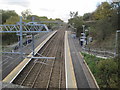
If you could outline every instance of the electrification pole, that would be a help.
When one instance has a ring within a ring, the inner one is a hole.
[[[22,39],[23,35],[21,34],[23,34],[22,30],[23,32],[22,27],[22,17],[20,17],[20,40],[19,44],[20,46],[20,50],[21,60],[23,60],[23,44]]]
[[[32,52],[34,58],[34,52],[35,54],[34,49],[35,49],[34,42],[35,44],[34,39],[34,32],[32,35],[32,48],[33,54]],[[34,17],[32,17],[32,22],[34,22]],[[34,31],[34,28],[32,26],[32,31]]]

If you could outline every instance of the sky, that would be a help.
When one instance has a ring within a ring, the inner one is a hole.
[[[74,12],[78,11],[78,14],[82,16],[83,15],[85,14],[83,13],[93,12],[97,7],[97,5],[104,1],[108,1],[106,0],[0,0],[0,9],[7,10],[15,10],[20,16],[21,14],[21,12],[27,9],[30,9],[33,15],[43,16],[47,16],[49,18],[54,18],[52,19],[59,18],[65,21],[66,23],[67,21],[70,17],[69,15],[70,11]]]

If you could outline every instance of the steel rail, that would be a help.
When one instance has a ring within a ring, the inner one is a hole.
[[[24,85],[23,84],[32,70],[36,64],[35,62],[34,64],[29,71],[25,77],[20,85]],[[48,47],[50,43],[46,45],[48,46],[45,48],[44,49],[42,53],[43,54],[47,47]],[[38,60],[38,59],[37,58],[37,60]]]
[[[59,90],[60,90],[61,86],[62,78],[62,62],[64,61],[61,61],[60,64],[60,70],[59,74],[60,72],[59,81]],[[63,56],[64,52],[63,54],[64,50],[63,48],[64,46],[64,42],[61,44],[61,60],[65,60],[63,58]],[[64,40],[64,36],[61,38]],[[63,33],[63,35],[64,35],[64,34]]]
[[[43,65],[44,64],[42,64],[35,78],[31,87],[33,88],[39,75],[40,75],[41,70],[42,72]],[[50,53],[47,53],[48,56],[51,52],[48,52]],[[46,60],[45,58],[44,62],[48,61]],[[48,51],[51,51],[52,49],[52,48],[51,46],[51,50]],[[52,44],[54,45],[53,42]]]
[[[54,66],[56,60],[54,60],[52,64],[52,67],[50,71],[48,82],[46,86],[46,88],[49,88],[51,78]],[[57,48],[57,47],[56,46],[56,48]],[[57,50],[56,51],[57,53]]]
[[[20,85],[24,85],[23,84],[32,70],[36,63],[31,67],[31,68],[29,72],[27,74],[23,80]],[[49,43],[45,43],[48,45],[43,49],[42,54],[44,53],[44,52],[50,44],[52,40],[50,38],[51,41]],[[56,36],[54,34],[52,39]]]
[[[59,81],[59,90],[61,87],[62,75],[62,68],[61,70],[62,66],[62,62],[60,62],[60,70],[59,74],[60,72]],[[63,53],[62,52],[64,52],[62,48],[61,47],[61,61],[63,58]],[[61,46],[63,47],[65,45],[62,44]]]
[[[54,67],[56,60],[54,60],[52,64],[52,66],[49,77],[48,82],[46,88],[46,89],[49,88],[52,75]],[[59,46],[57,47],[56,48],[56,52],[55,56],[57,56],[58,53],[57,53],[60,49],[59,43],[60,43],[62,42],[57,42],[57,44],[55,44]],[[60,37],[59,35],[58,40]],[[57,39],[56,41],[58,41]]]

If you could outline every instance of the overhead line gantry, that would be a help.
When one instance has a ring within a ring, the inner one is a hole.
[[[34,33],[49,32],[50,31],[47,26],[46,24],[40,24],[43,23],[58,23],[58,24],[62,22],[54,21],[46,21],[34,22],[34,18],[32,18],[32,22],[27,22],[29,23],[22,22],[22,17],[20,17],[20,21],[13,25],[0,25],[0,33],[15,33],[20,36],[20,42],[19,40],[20,48],[20,52],[0,52],[3,53],[7,53],[11,54],[9,53],[16,54],[20,54],[21,55],[21,59],[23,59],[23,55],[26,53],[23,53],[23,35],[27,33],[32,34],[32,57],[27,57],[30,58],[36,58],[41,59],[39,58],[44,59],[56,59],[53,57],[35,57],[34,54],[35,53],[34,50],[35,49],[34,44]],[[44,27],[45,29],[45,31],[41,31],[43,30]]]

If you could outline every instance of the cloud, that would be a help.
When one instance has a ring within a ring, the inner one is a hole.
[[[31,3],[27,0],[18,0],[20,1],[16,0],[1,0],[0,2],[1,4],[10,5],[16,5],[24,7],[28,7],[30,4]]]
[[[14,10],[18,13],[20,14],[20,12],[26,9],[30,9],[31,10],[33,14],[41,16],[46,16],[50,18],[60,18],[66,21],[67,21],[68,18],[69,20],[69,15],[70,11],[74,11],[74,12],[78,11],[79,13],[79,15],[83,15],[83,14],[88,12],[92,12],[98,7],[96,7],[99,2],[107,1],[105,0],[0,0],[0,5],[2,9],[9,9]]]
[[[53,9],[43,8],[38,9],[41,11],[48,12],[55,12],[55,10]]]

